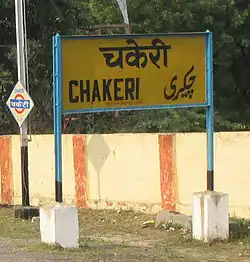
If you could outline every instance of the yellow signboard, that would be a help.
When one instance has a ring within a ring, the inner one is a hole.
[[[74,39],[68,38],[62,39],[62,93],[63,111],[81,111],[93,109],[99,109],[137,107],[155,107],[167,105],[172,105],[195,104],[206,103],[206,40],[205,35],[168,35],[164,36],[151,36],[147,37],[129,36],[118,38],[99,37]]]

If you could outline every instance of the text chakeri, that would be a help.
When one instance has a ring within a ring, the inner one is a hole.
[[[96,79],[92,80],[88,79],[76,80],[69,80],[69,103],[85,103],[99,101],[107,102],[128,101],[136,101],[140,100],[140,78],[115,78],[113,79],[104,79],[101,81]],[[149,59],[156,68],[160,69],[160,65],[158,63],[161,58],[163,59],[163,64],[166,68],[168,65],[168,51],[172,47],[169,45],[165,45],[163,41],[159,39],[152,39],[152,46],[139,46],[134,39],[129,39],[126,41],[129,46],[119,47],[111,47],[99,48],[99,50],[104,56],[106,65],[109,67],[117,67],[124,68],[124,58],[128,66],[134,66],[138,68],[144,68],[148,65]],[[155,50],[155,53],[151,52]]]

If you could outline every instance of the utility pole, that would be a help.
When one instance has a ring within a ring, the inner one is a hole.
[[[25,10],[25,4],[24,0],[15,0],[16,27],[17,54],[18,79],[27,91],[27,78],[26,65],[27,61],[26,52],[27,52],[26,47],[27,47],[26,42],[26,33],[24,30],[25,16],[24,18]],[[29,190],[28,167],[28,128],[27,117],[20,129],[20,133],[21,155],[21,165],[22,187],[22,206],[30,206],[29,194]]]
[[[28,91],[28,72],[27,49],[26,22],[25,7],[25,0],[15,0],[15,8],[16,30],[17,56],[18,79],[21,83],[24,89]],[[39,211],[39,210],[34,208],[30,208],[29,189],[29,182],[28,159],[28,119],[27,117],[20,128],[21,162],[21,168],[22,190],[22,207],[15,210],[15,216],[27,219],[33,216],[37,216]]]

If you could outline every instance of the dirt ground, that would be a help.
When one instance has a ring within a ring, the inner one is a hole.
[[[14,218],[14,210],[11,208],[6,209],[0,208],[0,261],[57,261],[114,262],[134,262],[191,261],[250,261],[250,239],[246,238],[242,239],[238,238],[227,242],[217,242],[206,244],[192,240],[190,234],[180,229],[173,228],[167,229],[157,229],[153,226],[145,228],[142,227],[142,223],[147,220],[155,218],[153,216],[129,211],[79,210],[80,236],[80,248],[76,250],[65,250],[56,246],[48,246],[40,243],[39,222],[25,221],[18,220]]]

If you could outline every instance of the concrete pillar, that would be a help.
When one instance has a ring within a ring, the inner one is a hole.
[[[229,238],[229,218],[228,195],[226,194],[213,191],[207,191],[203,192],[193,193],[192,216],[192,234],[194,239],[202,240],[205,242],[212,240],[225,240]]]
[[[72,206],[68,206],[60,204],[53,206],[46,206],[40,208],[40,224],[41,242],[49,244],[58,244],[64,248],[75,248],[79,247],[79,233],[78,216],[78,212],[76,207]]]

